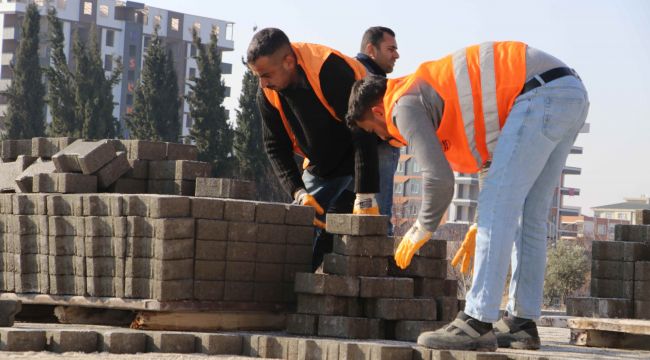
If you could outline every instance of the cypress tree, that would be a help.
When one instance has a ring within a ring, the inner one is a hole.
[[[258,80],[248,68],[244,75],[242,83],[242,91],[239,98],[239,108],[236,113],[237,125],[234,143],[234,152],[239,168],[239,176],[245,179],[255,181],[258,192],[261,196],[261,200],[272,201],[284,201],[289,200],[287,194],[283,189],[274,173],[263,146],[262,127],[262,121],[256,101],[257,92],[259,87]]]
[[[158,25],[145,56],[141,79],[134,92],[134,101],[133,112],[125,119],[132,139],[138,139],[177,142],[180,136],[181,130],[180,112],[181,100],[179,93],[177,76],[174,67],[173,57],[167,50],[158,35]]]
[[[45,115],[44,111],[45,99],[45,87],[43,82],[38,51],[39,47],[40,17],[37,5],[33,3],[28,5],[22,27],[21,38],[16,52],[15,63],[12,67],[13,75],[12,83],[4,94],[8,101],[8,109],[5,115],[6,136],[10,139],[29,138],[43,136],[45,132]]]
[[[52,121],[50,125],[49,132],[52,136],[61,136],[80,137],[81,124],[76,115],[75,109],[76,105],[75,98],[75,77],[68,66],[68,62],[64,50],[64,39],[62,22],[57,16],[57,10],[52,7],[48,12],[49,36],[52,64],[45,70],[48,80],[48,101],[50,112],[52,116]]]
[[[232,159],[233,131],[227,120],[227,113],[223,103],[225,96],[225,85],[222,78],[221,63],[221,53],[217,45],[218,38],[216,32],[212,31],[209,44],[203,44],[196,30],[192,30],[193,44],[196,49],[196,60],[198,68],[199,77],[191,78],[189,86],[191,90],[187,97],[190,108],[190,115],[193,121],[190,131],[190,136],[198,148],[200,160],[212,163],[215,176],[227,176],[231,175]]]

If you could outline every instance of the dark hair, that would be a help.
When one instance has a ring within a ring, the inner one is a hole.
[[[280,49],[286,46],[290,46],[290,42],[288,37],[282,30],[275,28],[265,28],[255,34],[252,39],[247,50],[247,57],[246,61],[248,64],[252,64],[261,57],[271,55]]]
[[[364,53],[365,49],[368,44],[372,44],[374,47],[378,48],[383,38],[384,33],[388,33],[390,36],[395,37],[395,33],[389,28],[380,26],[375,26],[367,29],[363,35],[361,45],[360,52]]]
[[[355,82],[351,90],[346,118],[348,126],[352,129],[357,128],[357,123],[366,113],[371,107],[383,99],[386,91],[387,84],[387,80],[384,76],[369,75],[368,76]]]

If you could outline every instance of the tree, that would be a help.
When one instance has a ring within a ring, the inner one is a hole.
[[[32,3],[28,5],[22,26],[21,39],[17,48],[15,62],[12,67],[13,75],[12,83],[4,94],[8,101],[8,109],[5,115],[6,136],[10,139],[29,138],[43,136],[45,132],[45,118],[44,114],[45,96],[45,87],[42,81],[42,74],[38,50],[39,46],[40,18],[38,7]]]
[[[589,260],[586,255],[584,248],[577,244],[574,244],[568,241],[558,241],[555,248],[551,248],[548,253],[547,267],[544,288],[544,300],[546,304],[552,303],[554,299],[559,298],[563,302],[566,300],[567,296],[578,289],[584,284],[587,272],[589,271]]]
[[[256,102],[256,97],[259,86],[258,81],[251,71],[247,70],[244,75],[242,83],[242,91],[239,98],[239,108],[236,113],[237,127],[235,134],[234,151],[237,160],[239,176],[245,179],[255,181],[258,192],[261,196],[261,200],[272,201],[287,201],[288,197],[274,173],[267,155],[263,147],[262,128],[262,120]]]
[[[91,139],[114,138],[118,133],[118,121],[113,115],[113,110],[115,105],[111,88],[119,83],[122,70],[122,64],[119,58],[114,60],[116,65],[111,69],[112,73],[107,79],[101,55],[96,28],[93,24],[90,33],[90,38],[88,44],[81,40],[77,31],[75,35],[73,50],[76,64],[75,75],[75,100],[76,104],[75,111],[80,127],[81,137]]]
[[[145,56],[140,83],[135,87],[133,112],[127,116],[126,121],[130,133],[130,137],[136,139],[177,142],[181,133],[180,108],[181,104],[176,74],[172,55],[167,50],[158,34],[159,26],[156,26],[153,36]]]
[[[193,45],[196,50],[196,59],[199,77],[190,78],[190,91],[187,98],[190,109],[190,115],[193,121],[190,131],[190,136],[198,148],[200,161],[210,162],[213,166],[213,172],[215,176],[229,176],[231,172],[232,160],[233,130],[228,122],[227,113],[223,103],[225,96],[225,85],[222,78],[221,63],[221,53],[217,45],[218,38],[216,32],[212,31],[209,44],[203,44],[196,30],[192,29]]]
[[[62,23],[58,17],[56,9],[53,6],[48,12],[48,19],[50,31],[49,35],[52,63],[45,71],[48,79],[48,102],[52,120],[49,130],[50,135],[55,136],[81,137],[80,131],[81,127],[80,120],[76,117],[75,86],[75,77],[68,66],[68,62],[64,50],[64,39]]]

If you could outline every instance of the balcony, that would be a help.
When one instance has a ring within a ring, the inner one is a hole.
[[[220,68],[222,72],[222,74],[226,75],[227,74],[232,74],[232,64],[222,62],[220,66]]]
[[[571,149],[570,154],[583,154],[583,147],[575,146],[574,145]]]
[[[562,206],[564,207],[560,208],[559,212],[561,216],[579,216],[581,211],[581,207],[571,206]]]
[[[581,129],[580,129],[579,133],[589,133],[590,131],[590,125],[589,123],[585,123]]]
[[[580,189],[577,188],[563,187],[560,189],[561,195],[570,196],[579,196],[580,194]]]
[[[457,184],[474,185],[478,185],[479,181],[477,177],[467,176],[458,176],[456,177],[455,178],[455,183]]]
[[[465,206],[470,207],[479,205],[477,200],[458,198],[454,198],[452,201],[453,204],[457,206]]]
[[[562,172],[562,174],[567,175],[580,175],[581,173],[581,168],[568,166],[565,166]]]

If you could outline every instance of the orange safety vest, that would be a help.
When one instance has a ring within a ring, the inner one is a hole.
[[[524,85],[526,73],[526,44],[519,42],[489,42],[468,47],[438,60],[424,63],[419,66],[415,73],[402,78],[388,80],[386,93],[384,99],[385,114],[388,132],[396,140],[390,144],[402,146],[408,145],[394,123],[391,114],[395,103],[408,89],[415,80],[422,79],[432,86],[444,101],[444,110],[437,133],[446,157],[454,171],[466,173],[477,172],[490,159],[503,126],[516,98],[520,93]]]
[[[308,81],[321,103],[336,120],[341,121],[332,107],[326,100],[321,88],[320,79],[320,72],[323,65],[326,60],[332,53],[345,60],[354,72],[356,81],[362,78],[366,75],[366,68],[355,59],[346,56],[338,51],[322,45],[306,43],[292,43],[292,48],[298,63],[302,68]],[[299,146],[283,109],[278,92],[270,89],[263,89],[264,94],[272,106],[277,109],[280,115],[285,129],[292,143],[294,152],[305,158],[305,162],[303,166],[306,167],[308,161],[305,154]]]

